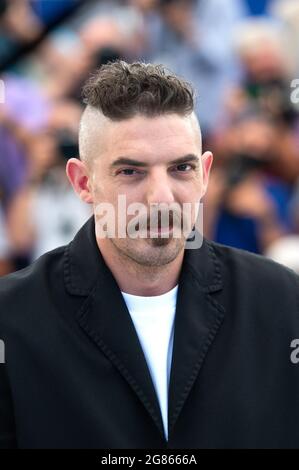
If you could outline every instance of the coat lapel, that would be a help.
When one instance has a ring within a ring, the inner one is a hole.
[[[132,388],[151,417],[164,438],[163,424],[158,400],[144,354],[133,323],[119,288],[111,272],[106,265],[98,248],[95,238],[94,218],[92,216],[78,233],[72,242],[66,247],[64,266],[66,288],[71,295],[87,297],[76,314],[77,320],[83,329],[102,351]],[[202,248],[186,250],[180,276],[175,319],[174,339],[169,391],[168,427],[170,435],[201,367],[209,347],[213,340],[224,316],[224,308],[211,297],[211,293],[221,289],[222,285],[220,266],[211,243],[204,239]]]
[[[174,339],[172,361],[169,389],[168,418],[169,437],[193,385],[198,375],[209,348],[214,339],[223,319],[225,311],[224,307],[215,300],[211,294],[222,289],[222,283],[220,266],[211,243],[204,238],[201,248],[195,250],[191,249],[185,250],[185,255],[179,283],[174,330]]]
[[[68,292],[73,295],[85,295],[86,299],[76,314],[79,324],[112,363],[132,388],[157,426],[164,439],[163,423],[158,400],[144,354],[133,323],[120,290],[111,272],[104,261],[96,243],[94,232],[94,220],[92,216],[78,233],[66,250],[65,259],[65,281]]]

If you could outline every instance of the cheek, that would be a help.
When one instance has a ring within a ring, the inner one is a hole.
[[[92,183],[92,189],[94,197],[97,202],[105,201],[106,202],[113,200],[114,193],[113,188],[106,179],[96,174],[96,175],[93,176]]]
[[[133,206],[136,204],[145,204],[146,196],[146,192],[145,187],[141,184],[132,184],[125,187],[123,185],[115,189],[114,197],[116,202],[121,201],[122,203],[122,207],[125,207],[126,210],[128,206]]]
[[[195,176],[191,181],[181,183],[177,186],[176,190],[176,194],[178,198],[178,201],[185,202],[195,202],[199,200],[201,196],[203,186],[202,181],[201,175],[197,175],[199,176]]]
[[[196,180],[191,184],[182,188],[178,194],[178,201],[181,206],[183,211],[190,217],[190,215],[193,222],[196,219],[200,209],[201,200],[202,196],[202,186],[198,180]]]

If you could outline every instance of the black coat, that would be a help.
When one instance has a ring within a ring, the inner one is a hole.
[[[132,321],[117,283],[105,264],[95,241],[94,222],[92,217],[78,233],[70,244],[47,253],[27,268],[0,279],[0,337],[5,343],[5,364],[0,364],[0,447],[39,448],[186,448],[254,448],[299,447],[299,365],[291,361],[291,341],[299,337],[299,278],[290,270],[263,257],[206,240],[201,248],[186,250],[179,282],[169,394],[169,442],[165,441],[160,409],[145,359]]]

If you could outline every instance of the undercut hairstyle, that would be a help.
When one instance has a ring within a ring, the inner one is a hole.
[[[194,109],[194,91],[191,84],[175,75],[162,65],[158,65],[136,62],[130,64],[119,60],[101,66],[98,70],[90,76],[83,88],[83,100],[85,104],[99,110],[108,118],[114,121],[119,121],[131,118],[139,114],[148,117],[154,117],[159,115],[172,113],[184,116],[191,114]]]

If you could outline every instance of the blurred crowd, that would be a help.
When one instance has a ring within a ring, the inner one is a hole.
[[[208,192],[204,198],[204,236],[219,242],[268,256],[299,272],[299,0],[19,0],[0,0],[0,275],[22,268],[46,251],[67,243],[90,215],[92,209],[79,200],[66,180],[65,165],[67,159],[78,155],[77,138],[79,121],[82,110],[81,87],[89,74],[103,63],[120,58],[130,61],[139,60],[163,64],[192,83],[196,92],[196,111],[202,127],[204,150],[213,150],[214,160]]]

